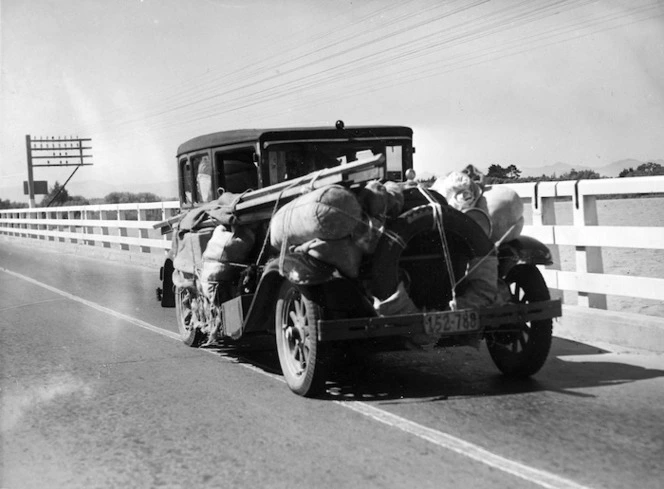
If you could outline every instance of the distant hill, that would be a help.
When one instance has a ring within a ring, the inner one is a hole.
[[[640,165],[650,161],[664,165],[664,159],[651,159],[646,161],[642,161],[634,159],[623,159],[601,167],[592,167],[581,165],[571,165],[562,162],[558,162],[552,165],[548,165],[539,167],[520,167],[522,177],[537,177],[543,175],[551,176],[553,175],[560,176],[571,171],[572,169],[579,170],[593,170],[603,177],[618,177],[622,170],[631,168],[635,169]]]
[[[649,162],[657,163],[664,166],[664,159],[651,159],[644,161],[637,160],[633,159],[623,159],[610,164],[604,167],[602,167],[601,171],[597,170],[601,175],[606,176],[613,176],[617,177],[622,170],[631,168],[636,169],[640,165]]]
[[[574,169],[579,171],[591,169],[590,167],[581,165],[572,166],[566,163],[558,162],[552,165],[547,165],[539,167],[519,167],[522,177],[538,177],[542,175],[551,176],[560,176]],[[593,169],[594,171],[598,171],[598,169]]]

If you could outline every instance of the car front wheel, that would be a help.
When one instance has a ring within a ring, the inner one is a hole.
[[[278,356],[282,371],[287,384],[294,393],[306,397],[313,397],[323,391],[329,370],[331,360],[328,348],[318,340],[318,326],[317,321],[322,318],[322,307],[303,295],[300,290],[288,281],[284,281],[280,289],[275,311],[275,330]]]

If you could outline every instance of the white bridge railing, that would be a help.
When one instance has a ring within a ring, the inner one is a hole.
[[[112,204],[43,208],[0,210],[0,235],[29,238],[45,241],[76,244],[145,253],[163,252],[171,247],[170,234],[162,236],[160,231],[153,229],[154,224],[164,221],[177,214],[180,208],[179,201],[131,204]]]
[[[664,221],[664,176],[509,184],[530,208],[531,216],[530,223],[524,227],[523,233],[540,240],[551,248],[555,264],[542,271],[549,288],[577,293],[577,306],[607,309],[607,295],[643,299],[660,302],[651,310],[656,315],[664,315]],[[571,249],[573,254],[567,269],[561,269],[561,248]],[[627,223],[619,225],[603,225],[598,216],[598,206],[602,204],[604,217],[622,217],[605,220]],[[612,268],[622,270],[618,274],[605,272],[604,254],[612,257]],[[614,249],[623,252],[623,256],[616,256]]]
[[[550,288],[575,293],[580,306],[607,309],[607,295],[614,295],[660,301],[664,300],[664,275],[641,274],[636,268],[624,274],[605,273],[602,249],[613,248],[646,249],[660,253],[664,248],[664,176],[648,177],[509,184],[516,191],[530,210],[523,233],[538,239],[551,247],[556,264],[542,271]],[[136,253],[158,253],[160,258],[170,246],[170,234],[163,236],[152,226],[179,213],[179,202],[94,205],[69,207],[0,210],[0,235],[50,242],[120,250]],[[659,213],[659,225],[601,225],[598,219],[598,199],[636,197],[652,193],[661,194],[661,198],[638,198],[645,212]],[[573,247],[573,263],[565,269],[561,268],[559,247]],[[559,219],[561,206],[571,207],[571,219],[567,210],[565,219]]]

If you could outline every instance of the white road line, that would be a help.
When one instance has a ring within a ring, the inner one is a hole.
[[[453,436],[424,426],[375,407],[363,402],[341,401],[334,401],[339,404],[389,426],[396,428],[454,452],[543,487],[553,489],[588,489],[587,487],[549,472],[533,468],[518,462],[500,456],[478,446]]]
[[[168,337],[174,339],[179,340],[180,336],[176,333],[168,331],[143,321],[113,310],[56,288],[31,278],[4,268],[0,268],[0,270],[8,274],[26,281],[35,285],[39,286],[73,301],[80,303],[111,316],[128,322],[142,328]]]
[[[494,468],[510,474],[547,489],[589,489],[588,487],[546,471],[533,468],[519,462],[502,457],[476,445],[440,431],[429,428],[363,402],[353,401],[331,401],[336,404],[389,426]],[[179,341],[179,335],[71,294],[18,273],[0,268],[4,272],[67,298],[145,329]],[[239,363],[238,365],[285,383],[283,378],[250,365]],[[220,354],[212,350],[202,350],[216,355]]]
[[[0,312],[2,312],[14,309],[29,307],[41,304],[56,302],[62,301],[66,299],[62,298],[58,298],[56,299],[52,299],[27,303],[19,304],[3,308],[0,309]]]

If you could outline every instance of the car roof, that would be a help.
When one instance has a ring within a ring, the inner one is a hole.
[[[199,150],[228,145],[232,145],[266,140],[283,139],[331,138],[386,137],[412,137],[412,129],[404,126],[351,126],[338,129],[334,127],[328,126],[324,127],[300,127],[253,129],[242,129],[217,132],[196,137],[185,142],[178,147],[177,155]]]

